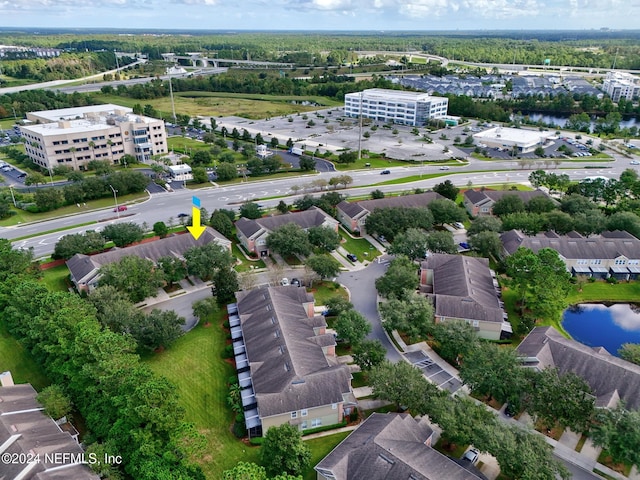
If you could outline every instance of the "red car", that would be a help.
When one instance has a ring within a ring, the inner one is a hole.
[[[116,208],[113,209],[114,212],[120,212],[128,210],[126,205],[121,205]]]

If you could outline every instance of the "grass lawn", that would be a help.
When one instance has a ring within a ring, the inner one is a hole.
[[[51,383],[45,376],[43,371],[30,355],[8,332],[4,323],[0,321],[0,371],[11,371],[15,384],[27,383],[31,383],[36,390],[39,391]]]
[[[51,291],[67,291],[68,287],[67,280],[70,274],[66,264],[58,266],[43,271],[43,281],[47,287]]]
[[[377,249],[376,250],[369,241],[363,238],[354,238],[345,232],[341,226],[339,232],[343,239],[341,245],[347,252],[355,254],[358,258],[359,261],[372,260],[381,254]]]
[[[200,462],[207,478],[213,480],[221,479],[223,470],[232,468],[239,460],[258,463],[258,447],[247,446],[234,437],[230,431],[233,415],[226,402],[227,390],[227,379],[235,374],[232,365],[224,361],[221,356],[225,345],[225,331],[220,327],[224,313],[219,311],[215,320],[208,328],[201,324],[181,338],[166,351],[146,358],[146,363],[158,374],[164,376],[176,385],[180,401],[186,412],[186,421],[192,422],[207,439],[207,452]]]
[[[588,282],[582,285],[582,292],[578,292],[579,286],[577,285],[573,286],[567,300],[569,304],[574,304],[584,302],[594,302],[598,301],[611,302],[637,302],[640,297],[640,282],[634,281],[627,283],[610,284],[602,281],[597,281],[593,283]]]
[[[371,186],[375,186],[390,185],[401,184],[413,182],[446,176],[450,175],[455,172],[449,173],[438,173],[418,175],[414,175],[406,177],[398,178],[372,184]]]
[[[351,374],[353,378],[352,381],[352,387],[355,388],[363,387],[369,385],[368,376],[365,372],[355,372]]]
[[[263,101],[252,98],[248,95],[226,96],[218,94],[214,96],[205,96],[200,92],[181,92],[174,96],[176,111],[186,114],[192,117],[199,116],[211,117],[228,116],[232,115],[252,119],[261,119],[278,116],[287,115],[315,110],[319,107],[309,105],[293,104],[276,96],[267,101],[267,95]],[[103,102],[132,107],[141,101],[132,98],[96,93],[95,97]],[[163,115],[171,116],[172,109],[170,97],[161,98],[145,100],[144,104],[150,104]],[[309,100],[309,97],[299,97],[298,100]]]
[[[514,185],[508,184],[482,185],[487,189],[496,190],[511,190],[514,186],[517,191],[533,191],[534,188],[524,185],[517,183],[512,184]],[[479,188],[481,185],[475,186],[474,184],[473,188]]]
[[[463,455],[466,450],[467,445],[448,444],[447,439],[442,435],[434,447],[434,448],[445,455],[455,458],[459,458]]]
[[[323,305],[329,298],[337,295],[341,296],[346,299],[348,296],[347,292],[338,284],[333,282],[325,281],[319,282],[314,282],[313,287],[310,291],[314,296],[316,306]]]
[[[85,212],[86,211],[114,206],[114,201],[113,197],[106,197],[101,199],[90,201],[86,203],[86,207],[82,204],[79,209],[76,205],[66,206],[52,211],[39,213],[30,213],[20,209],[10,208],[15,214],[8,218],[0,221],[0,226],[12,226],[17,224],[49,219],[72,214]],[[148,198],[148,193],[142,192],[143,193],[131,194],[122,196],[118,196],[118,205],[129,203]],[[108,217],[108,211],[104,214]],[[70,229],[76,226],[69,226]]]
[[[313,468],[345,438],[349,435],[350,432],[344,432],[309,440],[305,440],[305,443],[309,446],[312,455],[310,467],[306,469],[303,475],[303,480],[315,480],[317,477]]]
[[[255,261],[251,261],[247,259],[238,246],[237,242],[232,242],[232,253],[241,263],[234,267],[237,272],[243,272],[250,271],[251,267],[258,268],[265,268],[266,266],[263,260],[259,259]]]
[[[631,471],[632,465],[623,463],[614,463],[611,456],[608,451],[603,449],[600,454],[598,458],[598,462],[622,474],[626,477],[628,477]]]

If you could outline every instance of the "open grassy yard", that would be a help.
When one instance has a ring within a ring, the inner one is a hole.
[[[341,245],[347,252],[355,254],[358,258],[359,261],[369,260],[369,262],[381,254],[369,241],[363,238],[354,238],[344,231],[341,226],[339,232],[343,240]]]
[[[347,292],[338,284],[333,282],[327,281],[321,282],[314,282],[313,286],[310,291],[314,296],[316,306],[323,305],[329,298],[337,295],[345,298],[349,298]]]
[[[213,480],[221,479],[223,470],[233,467],[239,460],[258,463],[258,447],[247,446],[232,435],[230,428],[233,418],[232,413],[226,402],[228,378],[235,374],[232,365],[221,358],[225,343],[225,333],[221,326],[223,315],[222,311],[210,326],[206,327],[201,324],[181,338],[167,350],[149,357],[145,360],[157,374],[164,376],[176,385],[181,404],[186,409],[186,420],[193,423],[207,439],[207,453],[200,461],[207,478]]]
[[[311,450],[312,457],[311,458],[311,466],[304,472],[303,477],[304,480],[315,480],[317,477],[313,467],[329,453],[343,440],[347,437],[350,432],[344,432],[309,440],[304,440]]]
[[[571,292],[568,297],[568,303],[572,304],[584,302],[594,302],[598,301],[611,302],[638,302],[640,299],[640,282],[634,281],[627,283],[623,282],[616,284],[611,284],[601,281],[597,281],[593,283],[588,282],[582,285],[582,290],[580,293],[578,285],[574,285]]]
[[[31,383],[35,389],[39,391],[51,383],[46,377],[44,373],[39,366],[30,355],[7,331],[4,323],[0,322],[0,371],[11,371],[15,384]]]
[[[67,280],[70,274],[66,264],[58,266],[43,271],[43,281],[47,287],[51,291],[67,291],[68,287]]]
[[[310,97],[290,97],[243,94],[228,94],[213,92],[179,92],[174,95],[175,110],[192,117],[199,116],[213,117],[236,116],[252,119],[260,119],[316,110],[318,106],[295,104],[290,102],[315,101]],[[172,110],[170,97],[166,97],[141,101],[137,99],[112,95],[96,94],[96,97],[105,102],[130,107],[138,103],[151,105],[162,114],[170,118]],[[330,103],[329,99],[318,98],[323,105],[332,106],[337,102]]]

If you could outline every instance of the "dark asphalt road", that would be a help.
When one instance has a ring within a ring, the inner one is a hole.
[[[377,292],[375,286],[375,280],[384,274],[387,268],[385,264],[380,264],[376,261],[371,263],[364,270],[346,272],[342,273],[337,279],[337,281],[347,287],[351,294],[351,302],[354,306],[356,310],[366,317],[370,322],[372,326],[372,331],[368,338],[379,340],[383,345],[387,351],[387,359],[392,362],[400,361],[402,358],[386,335],[381,323],[377,308]]]

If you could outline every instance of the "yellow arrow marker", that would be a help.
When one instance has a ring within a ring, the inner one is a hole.
[[[192,210],[192,226],[187,226],[188,230],[196,241],[201,235],[205,231],[206,227],[202,226],[201,225],[200,209],[193,205]]]

